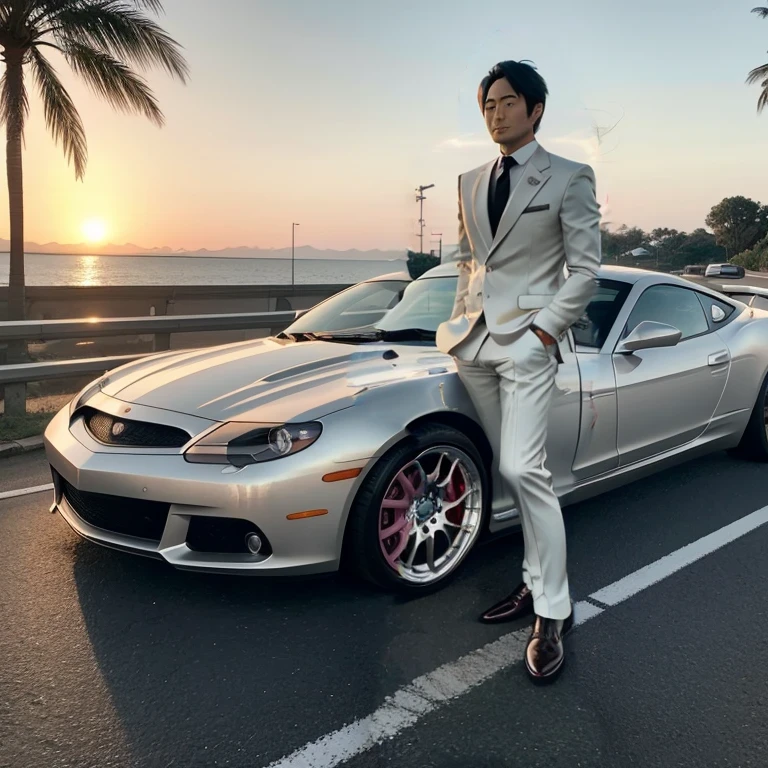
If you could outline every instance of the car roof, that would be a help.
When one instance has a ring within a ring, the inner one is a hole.
[[[439,277],[449,277],[457,274],[457,261],[450,260],[431,268],[418,277],[417,280]]]
[[[601,265],[598,271],[598,278],[620,280],[630,283],[634,283],[651,275],[676,278],[665,273],[639,268],[614,265]],[[457,261],[450,260],[440,264],[426,271],[418,279],[453,276],[457,271]],[[679,284],[686,285],[686,281],[678,280]]]
[[[601,265],[598,270],[598,279],[612,279],[634,284],[640,280],[653,276],[673,279],[672,281],[682,285],[687,285],[688,282],[672,274],[652,270],[634,267],[627,267],[616,265]]]
[[[367,282],[371,282],[395,280],[403,280],[409,282],[413,281],[410,275],[407,271],[398,271],[374,276],[364,281]]]

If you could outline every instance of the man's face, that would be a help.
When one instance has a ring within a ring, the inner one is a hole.
[[[526,102],[522,96],[518,95],[506,79],[502,78],[494,82],[490,88],[484,106],[484,114],[488,130],[493,140],[500,145],[515,145],[525,138],[533,134],[533,127],[542,112],[542,104],[537,104],[529,117]]]

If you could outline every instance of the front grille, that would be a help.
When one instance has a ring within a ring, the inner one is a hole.
[[[105,444],[118,446],[179,448],[185,445],[190,439],[190,434],[181,429],[165,425],[130,420],[118,417],[90,408],[83,408],[83,413],[85,425],[89,433],[98,441]]]
[[[245,543],[247,534],[255,533],[262,539],[262,545],[259,555],[271,555],[271,548],[266,538],[259,528],[248,520],[232,518],[198,516],[191,517],[186,540],[187,546],[194,551],[214,553],[250,553]]]
[[[63,495],[79,517],[89,524],[104,530],[133,537],[147,539],[159,542],[162,537],[171,504],[81,491],[62,478],[61,480]]]

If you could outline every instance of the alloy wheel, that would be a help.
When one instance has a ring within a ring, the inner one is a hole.
[[[396,472],[381,503],[378,532],[381,549],[387,564],[405,581],[425,585],[439,580],[458,565],[472,546],[479,533],[482,516],[482,486],[481,473],[472,458],[462,450],[452,446],[436,446],[427,449]]]

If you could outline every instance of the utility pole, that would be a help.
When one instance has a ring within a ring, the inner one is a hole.
[[[300,225],[297,223],[292,223],[292,247],[291,251],[292,255],[292,280],[291,284],[294,285],[295,279],[295,228]]]
[[[439,259],[442,264],[442,233],[434,233],[433,231],[432,236],[439,236]]]
[[[434,184],[419,186],[416,190],[417,194],[416,201],[420,203],[420,217],[419,221],[420,229],[420,253],[424,253],[423,246],[423,231],[424,227],[423,208],[423,202],[426,198],[423,193],[427,190],[435,186]]]

